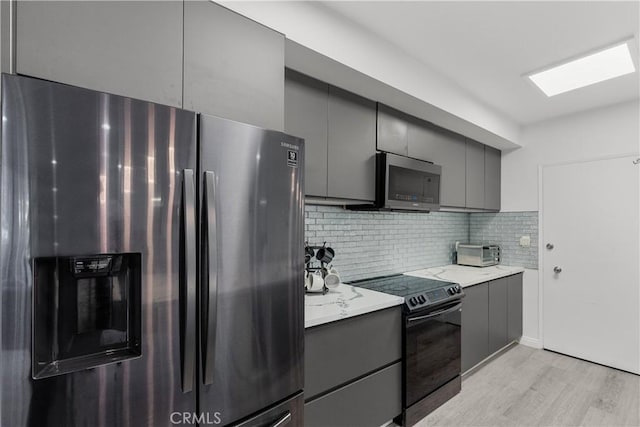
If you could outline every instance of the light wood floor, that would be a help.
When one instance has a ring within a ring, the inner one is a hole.
[[[547,351],[516,345],[463,380],[461,393],[456,396],[418,423],[415,427],[441,426],[640,426],[640,376],[628,373]]]

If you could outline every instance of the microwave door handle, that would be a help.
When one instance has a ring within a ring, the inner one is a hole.
[[[180,253],[181,276],[180,281],[180,315],[181,319],[180,338],[182,347],[181,352],[181,370],[182,376],[181,381],[182,391],[186,393],[192,391],[195,377],[196,317],[196,247],[195,198],[194,171],[186,168],[182,173],[183,177],[182,183],[181,230],[182,235]]]
[[[204,183],[203,224],[204,232],[203,236],[204,242],[202,254],[203,258],[203,302],[206,306],[201,310],[204,315],[203,322],[203,348],[202,352],[203,362],[203,381],[206,386],[214,382],[215,362],[216,332],[217,321],[218,259],[217,201],[216,192],[216,174],[207,170],[204,174]]]

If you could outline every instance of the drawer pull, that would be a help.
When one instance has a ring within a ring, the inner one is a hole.
[[[271,427],[282,427],[286,425],[290,422],[292,417],[291,412],[287,411],[287,413],[281,417],[278,421],[271,425]]]

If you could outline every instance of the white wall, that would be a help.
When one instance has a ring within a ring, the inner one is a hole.
[[[453,82],[404,52],[397,47],[316,2],[295,1],[217,1],[222,5],[286,35],[287,38],[378,80],[481,127],[519,145],[519,125],[489,107],[463,90]]]
[[[524,127],[521,136],[522,148],[502,154],[502,180],[501,197],[502,211],[538,211],[538,165],[575,161],[610,156],[638,153],[640,148],[640,102],[632,101],[546,121]]]
[[[636,153],[640,153],[640,102],[632,101],[529,125],[523,128],[521,140],[524,148],[502,153],[502,211],[538,211],[538,171],[539,165],[576,161]],[[541,346],[539,291],[539,271],[527,269],[524,276],[524,306],[523,343],[535,346]]]

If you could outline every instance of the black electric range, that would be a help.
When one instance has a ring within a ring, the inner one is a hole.
[[[460,285],[456,283],[411,276],[400,274],[393,275],[355,281],[350,283],[352,285],[376,291],[403,297],[405,300],[405,310],[411,313],[433,308],[451,301],[459,300],[464,294]]]
[[[405,301],[403,313],[403,330],[398,332],[403,334],[403,412],[395,421],[404,426],[412,426],[460,391],[461,383],[461,318],[463,291],[460,285],[455,283],[403,275],[394,275],[356,281],[349,284],[372,290],[403,297]]]

